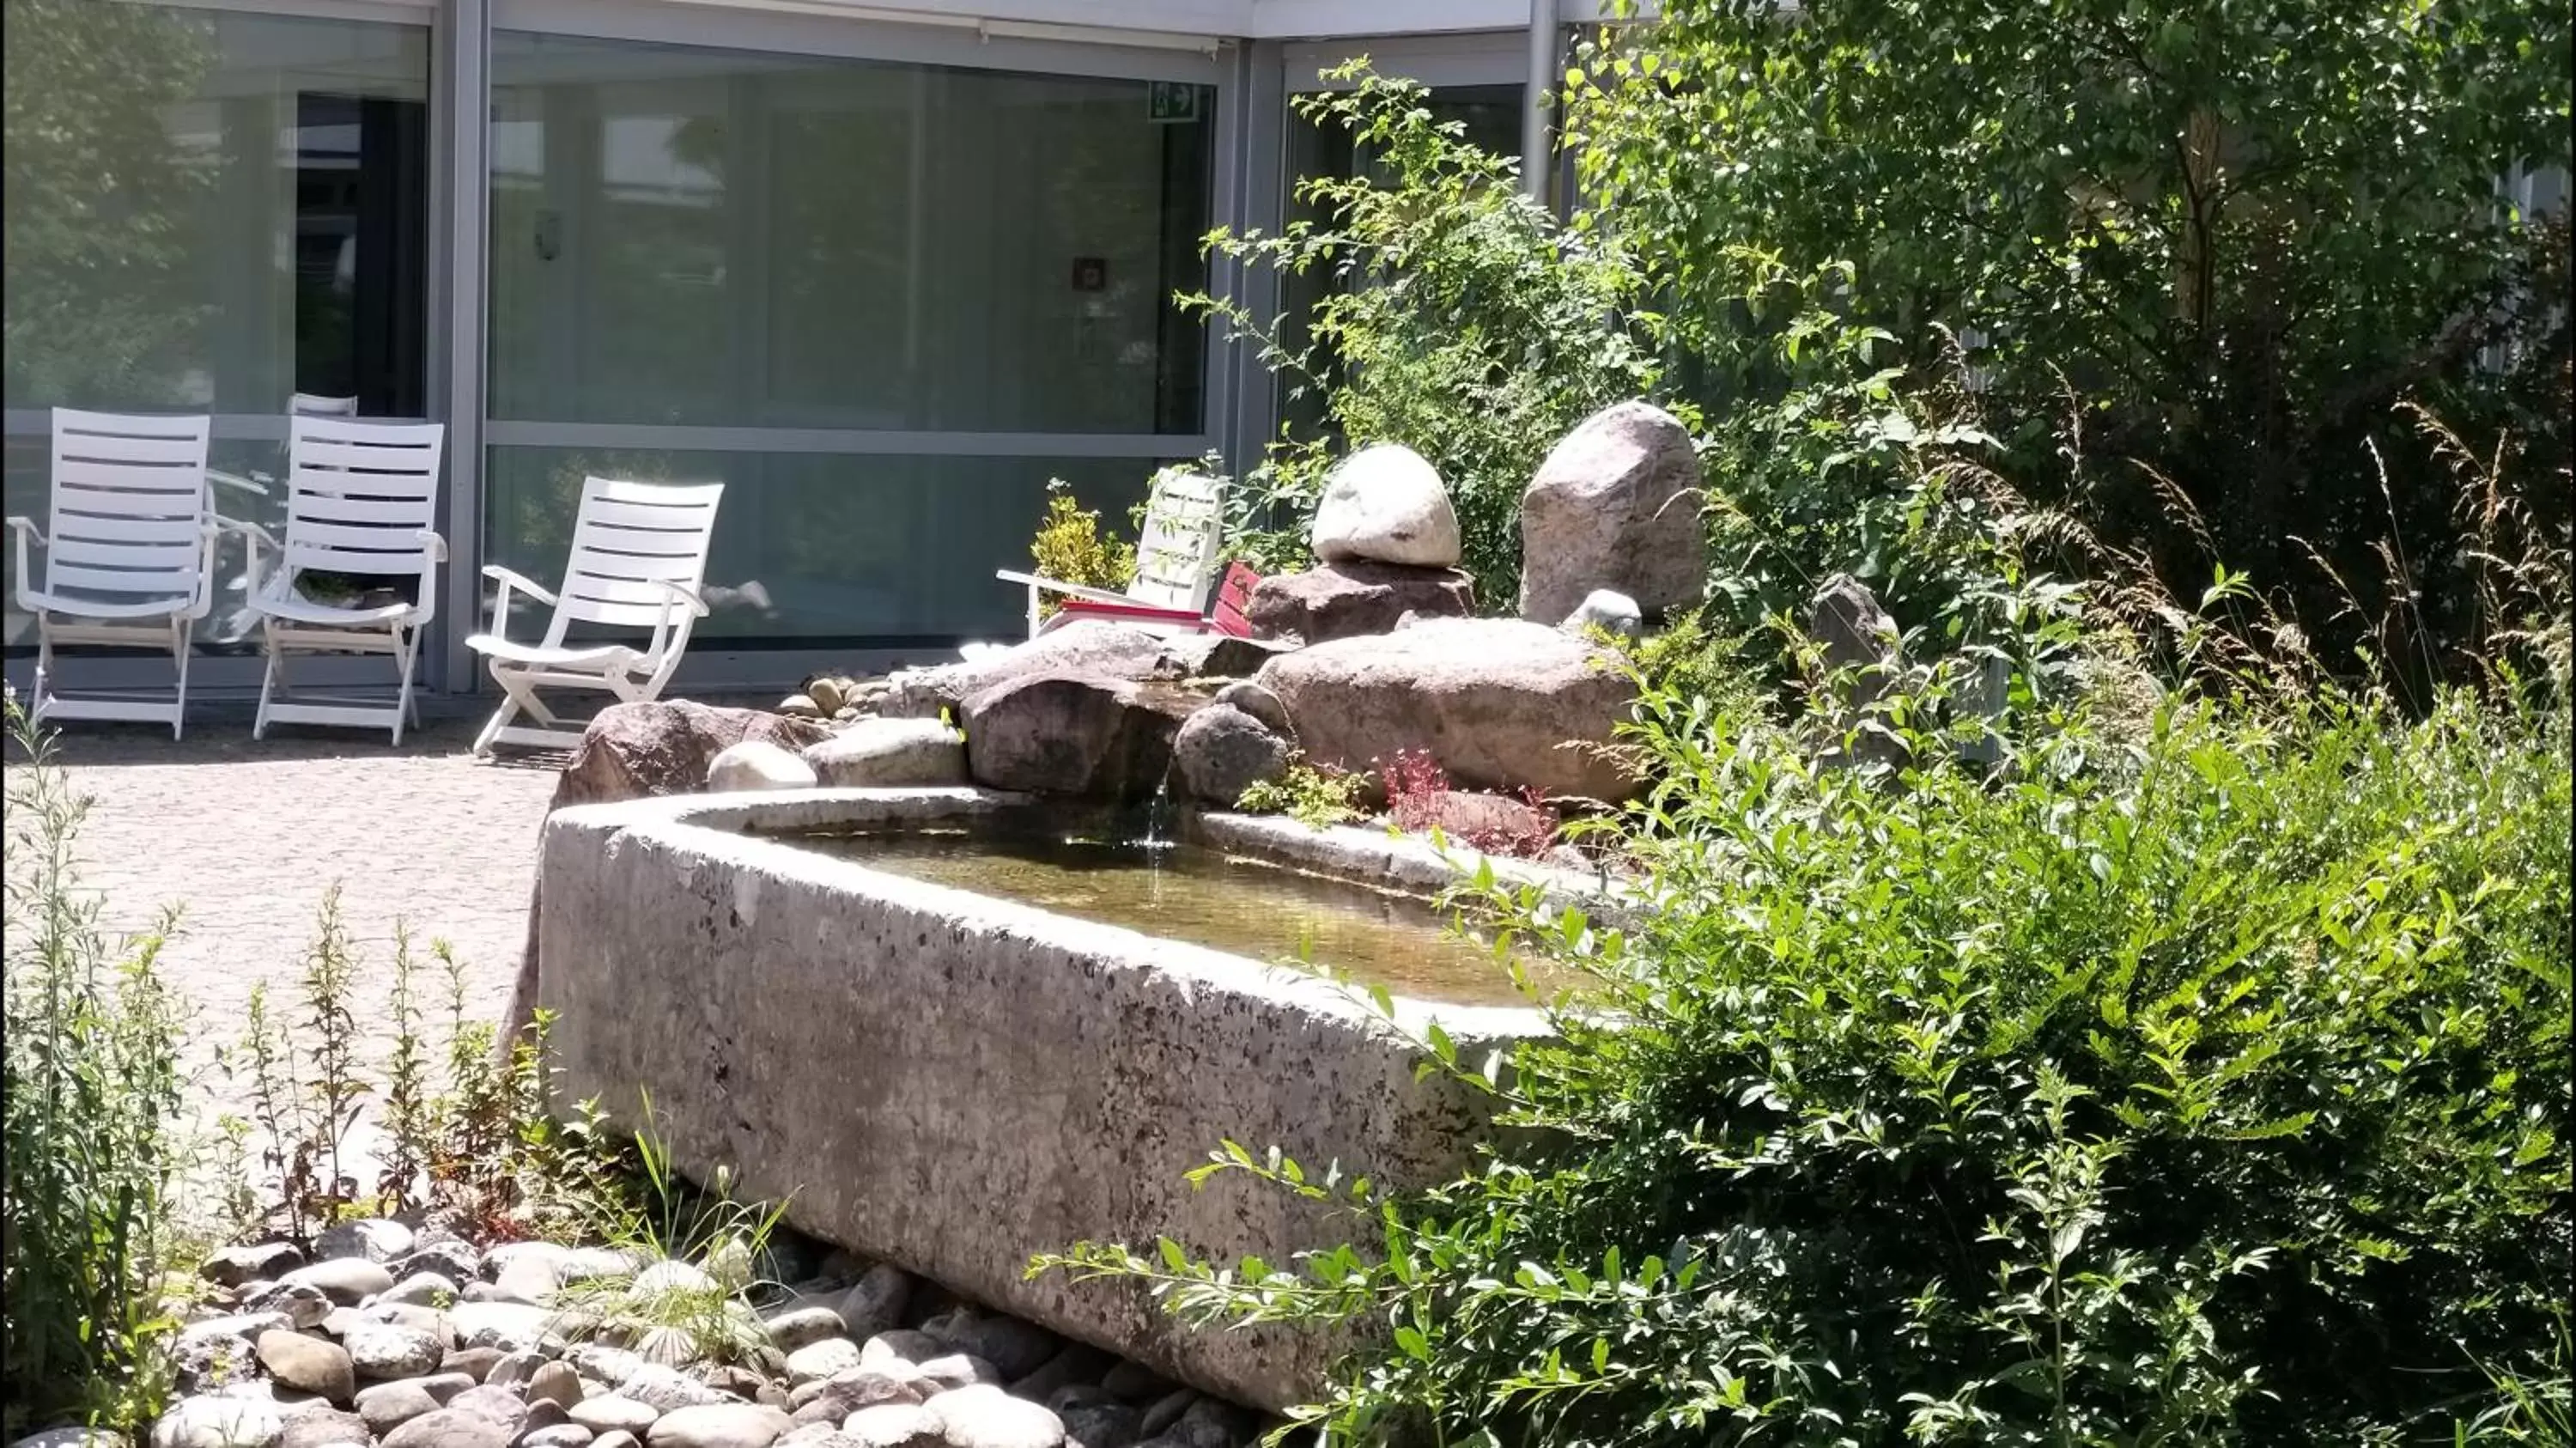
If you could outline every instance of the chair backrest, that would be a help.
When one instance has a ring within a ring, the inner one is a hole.
[[[421,534],[435,527],[438,478],[444,438],[444,424],[397,424],[318,416],[296,416],[289,421],[288,496],[282,560],[288,576],[305,569],[358,574],[417,574],[426,566],[428,545]]]
[[[1238,561],[1226,566],[1214,604],[1208,615],[1217,632],[1237,637],[1250,637],[1252,632],[1248,612],[1253,592],[1262,579],[1248,564]]]
[[[292,415],[355,417],[358,411],[359,398],[355,396],[335,397],[297,392],[291,395],[289,411]]]
[[[663,485],[595,478],[586,477],[570,552],[546,644],[560,646],[571,623],[651,628],[669,615],[674,598],[657,584],[667,581],[697,588],[704,579],[723,484]]]
[[[1148,500],[1138,545],[1136,575],[1126,593],[1138,602],[1165,608],[1201,611],[1215,574],[1222,539],[1221,482],[1201,474],[1172,470],[1158,476]]]
[[[212,519],[207,470],[211,418],[204,416],[136,416],[56,408],[52,410],[51,490],[46,575],[46,588],[150,598],[197,597],[204,583],[205,531]]]

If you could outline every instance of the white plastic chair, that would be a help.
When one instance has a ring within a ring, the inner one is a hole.
[[[175,740],[182,736],[192,624],[210,611],[215,529],[208,484],[209,416],[135,416],[53,408],[49,537],[22,516],[5,520],[16,536],[16,603],[37,620],[39,645],[30,715],[36,723],[50,717],[170,723]],[[53,651],[56,644],[168,649],[174,660],[177,687],[169,704],[128,698],[67,698],[52,691]],[[32,584],[27,547],[31,535],[47,555],[43,587]]]
[[[499,564],[484,567],[483,575],[498,582],[489,632],[469,637],[466,645],[482,656],[507,698],[479,734],[473,752],[487,756],[497,744],[559,749],[580,741],[583,721],[563,721],[535,695],[539,688],[605,691],[622,703],[655,700],[676,670],[696,620],[709,611],[700,591],[724,484],[655,485],[590,477],[585,480],[560,595]],[[555,609],[542,641],[534,644],[512,642],[504,636],[513,591],[526,593]],[[644,645],[567,643],[567,631],[576,624],[651,630]],[[512,725],[523,710],[545,728]]]
[[[253,541],[248,611],[260,624],[266,665],[253,738],[262,738],[271,722],[389,729],[398,746],[407,722],[418,722],[412,693],[421,633],[435,616],[437,571],[447,556],[443,538],[434,530],[443,424],[396,424],[300,414],[289,419],[287,506],[283,544],[254,523],[227,521]],[[397,664],[397,696],[390,708],[348,698],[294,698],[286,660],[294,653],[388,654]],[[298,577],[309,571],[418,579],[413,601],[347,606],[313,600],[297,590]],[[278,557],[278,567],[263,578],[259,560],[262,546]]]
[[[1039,608],[1046,592],[1103,605],[1140,605],[1145,610],[1195,620],[1203,611],[1217,573],[1222,539],[1222,482],[1203,475],[1175,470],[1158,476],[1148,500],[1138,545],[1136,574],[1123,594],[1010,570],[997,570],[997,579],[1026,585],[1029,638],[1037,637],[1046,623]],[[1170,628],[1139,618],[1140,626]]]

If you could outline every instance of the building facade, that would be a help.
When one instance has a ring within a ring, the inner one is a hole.
[[[962,639],[1011,637],[1023,602],[992,570],[1022,564],[1051,478],[1119,518],[1158,466],[1217,452],[1239,466],[1277,426],[1284,400],[1255,354],[1175,306],[1174,293],[1205,290],[1269,314],[1300,299],[1204,256],[1211,226],[1276,228],[1291,212],[1293,177],[1355,165],[1347,137],[1317,136],[1290,102],[1351,56],[1432,86],[1435,103],[1496,150],[1547,144],[1541,96],[1589,0],[436,0],[9,0],[6,512],[43,517],[50,406],[211,412],[219,509],[274,524],[287,412],[295,395],[355,399],[359,415],[445,423],[448,565],[429,680],[449,696],[483,689],[462,639],[486,623],[485,563],[548,579],[560,568],[583,476],[726,482],[705,620],[677,688],[775,687],[817,669],[937,659]],[[237,542],[227,542],[192,684],[213,695],[254,684]],[[167,664],[112,656],[65,660],[70,687],[158,683]],[[32,621],[9,612],[9,673],[27,668]]]

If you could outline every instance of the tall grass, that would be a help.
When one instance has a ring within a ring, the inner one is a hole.
[[[158,953],[176,915],[139,937],[122,940],[101,925],[99,900],[80,888],[75,846],[88,807],[53,762],[51,748],[10,700],[6,727],[25,757],[9,770],[6,872],[5,1243],[4,1413],[7,1434],[73,1418],[98,1426],[132,1430],[157,1413],[169,1387],[159,1342],[173,1327],[156,1307],[158,1283],[174,1249],[168,1226],[173,1190],[187,1163],[174,1127],[184,1082],[178,1059],[187,1013],[159,969]]]

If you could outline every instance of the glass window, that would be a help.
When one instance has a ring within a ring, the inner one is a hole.
[[[1374,158],[1349,130],[1337,124],[1318,124],[1297,111],[1292,96],[1286,132],[1287,213],[1290,219],[1323,223],[1328,219],[1299,197],[1299,183],[1312,178],[1387,180]],[[1425,107],[1435,121],[1460,125],[1465,142],[1493,154],[1518,158],[1523,144],[1522,85],[1439,87],[1429,91]],[[1294,353],[1307,346],[1309,314],[1342,282],[1324,267],[1281,278],[1282,339]],[[1325,399],[1310,388],[1295,391],[1284,372],[1279,382],[1278,414],[1283,426],[1299,436],[1311,436],[1325,425]]]
[[[698,625],[698,638],[730,648],[949,645],[962,637],[1013,641],[1025,632],[1025,594],[992,576],[997,568],[1028,568],[1030,543],[1045,510],[1049,478],[1065,478],[1086,509],[1099,509],[1103,528],[1134,538],[1130,510],[1144,499],[1154,460],[650,451],[509,446],[490,448],[487,557],[551,585],[564,566],[582,482],[587,475],[649,481],[726,483],[707,578],[712,613]],[[542,634],[543,606],[522,602],[529,612],[510,626],[513,637]]]
[[[362,414],[416,416],[423,412],[429,46],[423,27],[82,0],[9,0],[6,37],[5,386],[7,407],[190,408],[237,414],[283,414],[296,392],[357,399]]]
[[[494,41],[491,399],[495,418],[529,421],[932,431],[1200,434],[1203,328],[1178,315],[1171,296],[1203,285],[1197,241],[1209,225],[1214,105],[1205,87],[509,34]]]

